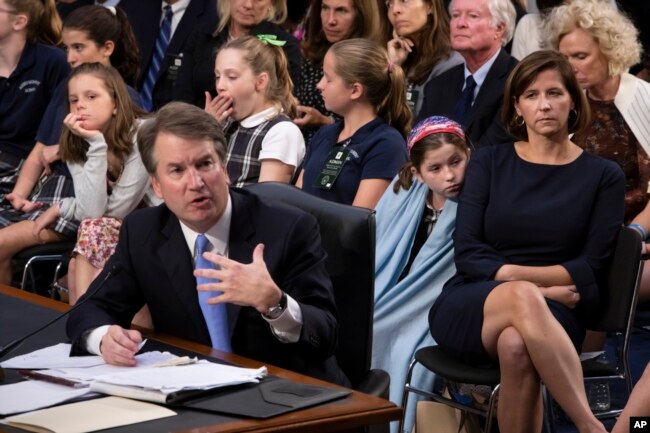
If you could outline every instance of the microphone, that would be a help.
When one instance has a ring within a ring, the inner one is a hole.
[[[109,279],[118,274],[124,269],[120,262],[114,264],[106,274],[102,281],[94,288],[94,290],[78,302],[71,308],[33,331],[22,337],[17,338],[3,347],[0,347],[0,359],[1,359],[18,347],[26,340],[32,336],[40,332],[62,318],[66,316],[82,305],[87,301],[96,295]]]

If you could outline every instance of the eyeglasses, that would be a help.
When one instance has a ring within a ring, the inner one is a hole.
[[[15,10],[11,10],[3,8],[0,8],[0,12],[5,12],[9,14],[15,14],[18,12]]]

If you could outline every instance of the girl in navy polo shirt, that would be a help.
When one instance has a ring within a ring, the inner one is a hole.
[[[13,206],[0,211],[0,226],[4,227],[13,222],[29,219],[34,221],[39,213],[33,213],[39,205],[56,203],[63,198],[73,194],[72,181],[65,165],[59,161],[59,140],[62,131],[64,118],[68,111],[67,90],[68,79],[66,77],[56,89],[38,129],[36,144],[23,165],[13,190],[6,198]],[[70,13],[63,24],[62,38],[68,54],[67,59],[72,68],[76,68],[82,64],[98,62],[106,66],[114,66],[127,84],[135,84],[139,71],[139,62],[138,49],[133,32],[125,12],[119,9],[111,9],[100,6],[84,6]],[[38,181],[49,187],[47,191],[39,188],[38,200],[29,197]],[[77,225],[72,221],[63,236],[72,237],[76,234]],[[139,106],[139,96],[134,89],[128,87],[129,93],[135,103]],[[46,177],[40,177],[45,171]]]
[[[323,66],[324,75],[317,87],[321,92],[326,108],[342,117],[340,121],[321,128],[312,139],[297,186],[310,193],[332,201],[373,209],[391,181],[407,158],[405,139],[411,124],[411,112],[406,101],[405,78],[401,68],[389,62],[386,50],[377,43],[367,39],[356,38],[337,42],[330,48],[325,56]]]
[[[36,131],[47,106],[53,96],[55,88],[69,73],[69,67],[66,62],[64,53],[54,46],[61,42],[61,23],[56,11],[54,0],[0,0],[0,202],[4,206],[10,206],[3,200],[14,186],[21,166],[34,146]],[[0,271],[0,282],[9,282],[1,274],[7,270]]]

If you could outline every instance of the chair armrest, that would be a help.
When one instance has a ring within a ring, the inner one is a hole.
[[[390,376],[386,371],[379,369],[374,369],[369,371],[364,379],[355,389],[355,390],[368,394],[386,399],[390,398],[389,397]]]

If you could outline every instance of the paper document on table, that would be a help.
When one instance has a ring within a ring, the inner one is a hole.
[[[174,411],[152,404],[115,397],[107,397],[82,402],[74,403],[5,418],[0,422],[29,431],[40,432],[69,433],[84,433],[158,419],[177,415]]]
[[[168,352],[151,351],[135,355],[137,363],[135,367],[128,367],[105,364],[84,368],[54,368],[43,370],[38,373],[42,374],[52,376],[88,384],[97,378],[104,375],[118,374],[120,373],[151,368],[156,368],[156,366],[167,363],[180,362],[190,363],[191,362],[196,362],[197,358],[179,357]]]
[[[0,415],[6,415],[30,411],[47,407],[67,401],[84,395],[90,393],[89,388],[76,388],[40,381],[30,381],[32,380],[0,386]]]
[[[20,355],[0,363],[0,367],[6,368],[23,369],[32,369],[70,367],[88,367],[103,364],[105,363],[101,356],[80,356],[70,357],[70,344],[61,343],[56,345],[44,348],[24,355]]]
[[[97,392],[162,403],[168,403],[177,398],[182,397],[183,393],[209,390],[214,388],[249,383],[256,383],[268,373],[266,367],[251,369],[237,367],[203,361],[187,365],[136,370],[97,377],[91,384],[90,389]]]

